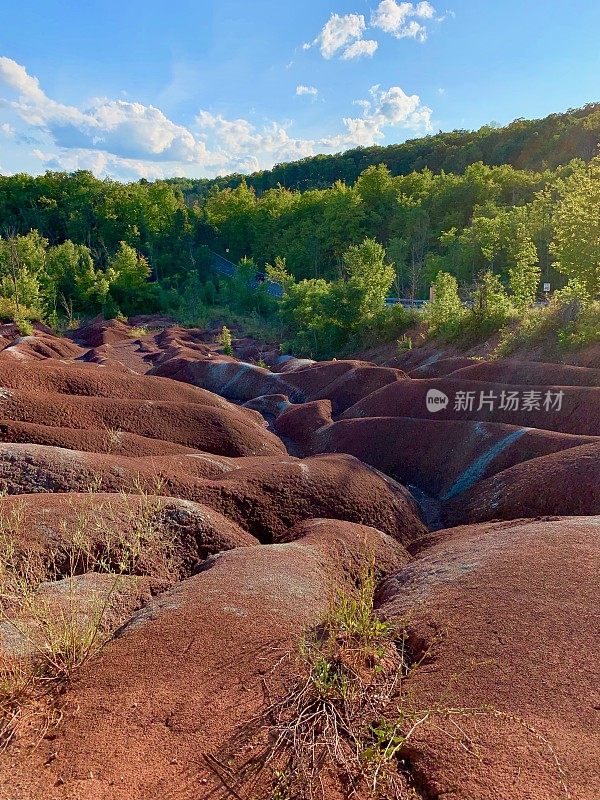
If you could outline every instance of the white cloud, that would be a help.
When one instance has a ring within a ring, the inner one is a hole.
[[[318,90],[316,87],[312,86],[298,85],[296,88],[296,95],[301,96],[309,95],[315,97],[318,95]]]
[[[378,48],[378,42],[374,40],[365,40],[361,39],[349,45],[344,51],[342,55],[342,59],[346,60],[360,57],[364,55],[368,56],[372,56]]]
[[[122,180],[136,180],[143,178],[151,180],[165,177],[165,171],[159,164],[145,162],[140,160],[126,159],[106,152],[75,149],[58,153],[45,152],[39,149],[33,149],[32,154],[42,162],[45,169],[71,172],[79,170],[87,170],[99,177],[117,177]]]
[[[240,171],[250,157],[255,169],[265,168],[279,162],[298,159],[314,154],[313,141],[290,136],[286,126],[273,122],[259,129],[246,119],[229,120],[220,115],[214,115],[207,111],[201,111],[195,121],[201,136],[211,147],[222,148],[221,161],[227,168]]]
[[[341,51],[341,59],[350,60],[364,55],[372,56],[378,48],[378,42],[373,39],[363,39],[363,35],[367,29],[376,28],[399,39],[412,38],[424,43],[427,37],[426,23],[431,21],[442,22],[448,14],[453,16],[453,12],[447,12],[444,16],[436,17],[436,11],[433,5],[427,0],[415,3],[392,0],[381,0],[376,9],[372,12],[369,27],[363,15],[351,13],[344,15],[333,13],[316,38],[311,42],[306,43],[301,47],[306,51],[318,45],[323,58],[330,59]]]
[[[192,125],[186,127],[171,120],[158,108],[121,99],[97,98],[81,108],[60,103],[47,96],[36,78],[28,74],[25,68],[8,58],[0,58],[0,105],[11,121],[0,123],[0,132],[11,137],[21,156],[35,157],[45,168],[70,171],[86,169],[101,177],[108,176],[128,180],[145,177],[150,179],[178,175],[197,177],[270,168],[273,164],[381,141],[389,127],[429,130],[431,110],[422,104],[418,95],[408,95],[398,86],[385,89],[372,87],[369,99],[356,100],[362,115],[343,119],[340,132],[319,138],[302,138],[293,134],[291,122],[268,122],[256,124],[245,118],[230,118],[201,109]],[[296,93],[316,97],[319,91],[313,86],[297,85]]]
[[[344,133],[322,140],[323,145],[336,150],[358,146],[369,146],[383,140],[386,127],[402,127],[411,129],[428,131],[432,129],[430,108],[422,104],[418,95],[409,96],[397,85],[383,91],[378,85],[370,89],[371,101],[359,100],[354,103],[363,107],[363,116],[355,118],[344,118],[343,122],[346,129]]]
[[[123,100],[95,99],[85,111],[56,102],[48,97],[40,87],[38,80],[27,73],[24,67],[5,57],[0,57],[0,83],[17,94],[16,99],[4,102],[23,122],[45,132],[58,147],[78,151],[103,151],[133,164],[142,160],[172,161],[187,163],[208,163],[210,158],[203,143],[195,138],[188,129],[171,121],[157,108]]]
[[[433,6],[428,2],[419,2],[416,7],[415,11],[416,15],[425,19],[431,19],[435,17],[435,10]]]
[[[435,18],[435,8],[428,2],[420,2],[415,5],[410,2],[396,2],[396,0],[381,0],[371,18],[371,25],[398,38],[415,38],[422,42],[427,39],[427,28],[420,20],[431,20]]]
[[[333,13],[316,38],[310,43],[303,45],[303,49],[309,49],[314,45],[319,46],[322,56],[327,59],[331,58],[341,49],[347,46],[353,41],[361,38],[366,28],[365,17],[360,14],[348,14],[343,16]]]

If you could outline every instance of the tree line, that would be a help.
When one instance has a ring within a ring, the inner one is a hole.
[[[0,311],[3,316],[54,321],[102,312],[108,315],[167,311],[193,319],[195,308],[219,305],[265,317],[280,316],[298,349],[317,355],[332,353],[369,329],[373,336],[395,335],[402,325],[401,312],[385,310],[385,294],[427,298],[433,283],[444,297],[455,284],[459,304],[488,305],[486,298],[505,296],[499,306],[524,309],[540,296],[544,281],[559,289],[566,284],[593,303],[600,292],[600,160],[593,158],[588,162],[578,158],[555,168],[537,171],[475,163],[458,173],[424,169],[397,176],[384,164],[370,165],[351,183],[336,181],[332,186],[301,191],[277,186],[260,193],[245,179],[232,187],[212,186],[205,198],[187,198],[180,184],[172,181],[125,183],[98,179],[87,172],[0,176]],[[211,249],[240,264],[237,279],[227,282],[211,270]],[[279,304],[255,286],[257,275],[266,271],[287,288]]]
[[[436,173],[444,171],[460,174],[470,165],[479,162],[492,166],[507,164],[519,169],[539,172],[549,168],[553,169],[574,159],[590,160],[597,152],[600,136],[600,103],[590,103],[583,107],[533,120],[518,119],[503,127],[490,123],[475,131],[461,130],[445,132],[386,146],[357,147],[340,154],[326,155],[322,154],[275,166],[271,170],[258,171],[246,177],[237,174],[211,179],[172,179],[191,201],[206,197],[212,188],[235,188],[243,180],[259,194],[279,186],[300,190],[331,187],[338,180],[352,184],[367,167],[385,164],[394,176],[407,174],[427,168]]]

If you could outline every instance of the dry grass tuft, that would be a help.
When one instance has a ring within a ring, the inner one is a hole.
[[[182,565],[173,537],[161,522],[164,499],[141,493],[131,495],[123,493],[114,505],[109,501],[99,501],[87,510],[74,509],[73,521],[61,524],[59,541],[50,548],[22,547],[25,537],[25,509],[22,503],[11,503],[9,510],[0,502],[0,748],[5,747],[34,716],[37,729],[44,730],[58,714],[52,700],[82,665],[99,652],[120,622],[114,610],[125,583],[125,576],[150,576],[162,583],[174,583],[180,576]],[[91,573],[98,575],[98,582],[82,586],[81,578]]]

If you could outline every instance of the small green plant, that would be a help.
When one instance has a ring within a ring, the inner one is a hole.
[[[135,326],[128,329],[127,335],[132,338],[139,338],[147,335],[150,332],[146,326]]]
[[[12,501],[6,506],[0,497],[0,622],[13,640],[12,650],[0,653],[0,749],[8,744],[21,724],[40,706],[39,699],[53,695],[80,667],[100,650],[119,622],[115,607],[126,575],[151,575],[169,586],[182,576],[183,564],[174,539],[163,519],[163,499],[147,493],[139,486],[136,494],[121,493],[118,503],[97,500],[82,510],[75,506],[59,526],[59,541],[50,549],[20,549],[17,543],[25,540],[25,505]],[[89,573],[99,575],[99,582],[81,590],[80,577]],[[52,713],[52,702],[42,704]],[[39,719],[41,727],[47,725],[48,719]]]
[[[265,764],[276,764],[279,772],[287,776],[286,795],[295,799],[316,797],[327,773],[339,775],[350,796],[371,777],[376,765],[364,755],[373,739],[373,731],[384,725],[384,712],[410,668],[406,660],[405,634],[377,616],[373,604],[376,574],[372,560],[368,559],[358,577],[356,590],[337,592],[321,623],[302,637],[299,644],[297,671],[298,679],[287,697],[269,710],[269,716],[276,719],[270,733],[271,746]],[[390,755],[387,772],[394,773],[394,762]],[[378,792],[383,783],[383,775],[376,780]]]
[[[219,336],[219,343],[222,347],[225,355],[232,356],[234,355],[233,344],[233,339],[232,334],[229,328],[225,325],[223,325],[221,332]]]
[[[34,328],[30,320],[20,316],[16,316],[14,321],[17,328],[21,336],[32,336],[34,332]]]
[[[412,350],[413,346],[412,338],[406,335],[402,335],[397,341],[397,349],[399,354],[402,354],[408,351]]]

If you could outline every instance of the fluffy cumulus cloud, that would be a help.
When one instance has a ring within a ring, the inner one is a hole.
[[[298,85],[296,88],[296,95],[301,96],[311,96],[316,97],[318,94],[318,90],[315,86]]]
[[[347,60],[357,58],[363,56],[372,56],[378,48],[378,42],[374,40],[367,40],[361,39],[347,46],[342,55],[342,59]]]
[[[371,15],[369,26],[362,14],[351,14],[341,15],[333,13],[316,38],[311,42],[304,44],[303,48],[307,50],[314,46],[318,46],[323,57],[329,59],[337,55],[346,60],[357,58],[361,56],[372,56],[379,46],[376,40],[362,38],[366,31],[376,29],[392,35],[398,39],[412,38],[424,43],[427,37],[427,22],[441,22],[445,17],[438,17],[434,6],[426,0],[415,4],[410,2],[397,2],[397,0],[382,0]]]
[[[371,19],[371,24],[375,27],[398,38],[414,38],[424,42],[428,35],[425,21],[436,19],[436,9],[428,2],[420,2],[415,5],[409,2],[396,2],[396,0],[381,0]]]
[[[382,140],[387,128],[431,129],[431,110],[422,104],[418,95],[407,95],[398,85],[388,88],[372,87],[369,99],[356,100],[362,115],[343,119],[340,124],[341,131],[321,138],[301,138],[293,134],[291,123],[268,122],[258,126],[244,118],[231,119],[205,110],[200,111],[191,125],[186,127],[171,120],[159,108],[122,99],[97,98],[80,108],[55,101],[46,94],[35,77],[28,74],[26,68],[3,56],[0,60],[0,133],[46,169],[69,170],[87,169],[97,175],[127,179],[168,177],[173,175],[210,176],[236,171],[245,172],[268,168],[275,163],[299,159],[320,152],[335,152],[348,147],[373,144]],[[318,96],[317,87],[298,85],[296,95]],[[364,41],[357,39],[341,48],[351,46]]]
[[[127,101],[102,98],[92,101],[87,108],[81,109],[54,101],[45,94],[35,77],[29,75],[24,67],[5,57],[0,57],[0,83],[15,95],[14,99],[3,99],[2,106],[12,110],[18,118],[32,128],[43,131],[56,146],[70,153],[69,160],[62,153],[61,160],[69,164],[76,152],[78,160],[85,159],[83,154],[88,153],[88,160],[95,164],[107,163],[115,164],[117,159],[122,159],[125,167],[130,170],[131,165],[143,161],[152,161],[208,164],[210,160],[205,145],[186,128],[171,121],[157,108]],[[111,159],[91,157],[95,151],[110,154]]]
[[[273,122],[259,129],[246,119],[229,120],[220,115],[214,115],[207,111],[201,111],[195,121],[200,136],[214,153],[219,146],[223,149],[228,170],[247,172],[270,166],[274,163],[303,158],[314,153],[314,141],[291,136],[286,126]]]
[[[366,24],[364,16],[360,14],[348,14],[343,16],[333,13],[313,42],[304,45],[304,49],[308,49],[314,45],[318,46],[323,57],[329,59],[352,42],[361,38],[366,28]]]
[[[432,109],[422,104],[418,95],[407,95],[399,86],[393,86],[388,89],[383,89],[379,86],[375,86],[370,89],[371,100],[358,100],[354,103],[363,108],[362,117],[348,117],[343,120],[345,132],[322,140],[321,144],[328,149],[333,151],[356,146],[368,146],[380,142],[385,136],[385,129],[391,127],[399,127],[429,132],[432,128],[431,119]]]

